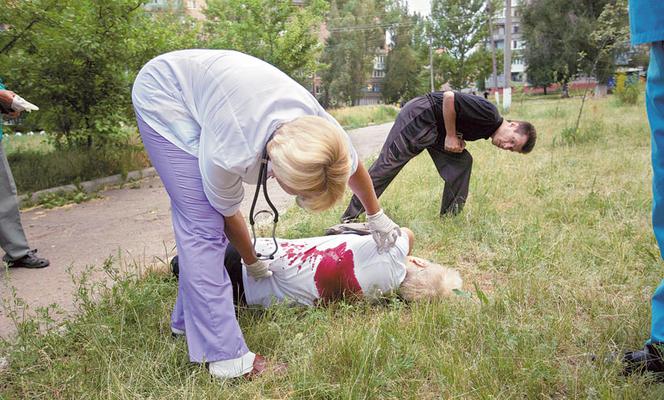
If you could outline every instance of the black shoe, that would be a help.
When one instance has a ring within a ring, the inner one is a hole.
[[[172,259],[170,263],[173,275],[178,279],[179,277],[179,264],[178,255],[175,255]]]
[[[36,256],[37,249],[29,251],[26,255],[18,259],[14,260],[10,259],[8,255],[3,256],[3,261],[7,264],[9,268],[34,268],[34,269],[47,267],[50,263],[47,259]]]
[[[622,361],[624,366],[623,373],[627,375],[635,373],[642,373],[651,372],[656,374],[659,380],[664,380],[664,360],[662,357],[662,344],[655,345],[651,344],[646,344],[643,349],[624,353]]]

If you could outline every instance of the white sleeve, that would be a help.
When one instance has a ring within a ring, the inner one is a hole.
[[[213,154],[205,150],[205,146],[201,146],[199,153],[199,166],[201,173],[203,189],[206,196],[212,206],[220,213],[224,216],[232,216],[238,211],[242,202],[244,195],[244,190],[241,177],[224,169],[215,163]]]

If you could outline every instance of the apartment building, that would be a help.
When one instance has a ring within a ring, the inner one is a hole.
[[[511,38],[510,43],[506,44],[505,39],[506,34],[505,29],[505,6],[496,12],[492,21],[493,33],[492,31],[489,39],[493,41],[497,50],[504,50],[508,44],[511,49],[511,82],[519,84],[527,84],[526,66],[523,55],[525,47],[525,41],[522,36],[521,17],[522,6],[526,3],[526,0],[512,0],[511,9]],[[497,77],[497,83],[498,87],[504,87],[504,75],[500,73]],[[493,88],[493,81],[490,77],[485,83],[487,88]],[[491,47],[491,42],[487,42],[486,46],[490,51]],[[504,60],[500,59],[496,61],[502,65]]]
[[[185,14],[197,19],[205,19],[205,16],[203,12],[206,6],[206,0],[148,0],[144,6],[147,11],[158,11],[168,9],[182,9]]]

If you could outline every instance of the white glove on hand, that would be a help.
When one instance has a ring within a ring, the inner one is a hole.
[[[378,254],[388,251],[392,247],[393,247],[397,239],[401,235],[401,231],[398,225],[391,220],[382,210],[372,215],[367,215],[368,226],[372,234],[374,240],[378,246]]]
[[[251,264],[246,264],[247,271],[250,276],[258,280],[272,276],[272,271],[268,270],[268,265],[262,260],[258,260]]]
[[[39,108],[35,105],[31,103],[17,95],[14,95],[12,103],[11,108],[16,111],[20,112],[25,111],[29,112],[39,110]]]

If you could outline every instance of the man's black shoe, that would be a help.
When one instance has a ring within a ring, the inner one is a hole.
[[[14,260],[10,259],[7,254],[3,257],[3,261],[7,264],[9,268],[34,268],[34,269],[47,267],[50,263],[47,259],[36,256],[37,249],[29,251],[26,255],[18,259]]]
[[[662,344],[652,345],[654,344],[646,344],[643,349],[624,353],[622,361],[624,367],[623,371],[625,375],[636,373],[643,373],[650,372],[655,373],[660,381],[664,379],[664,360],[662,357]]]

